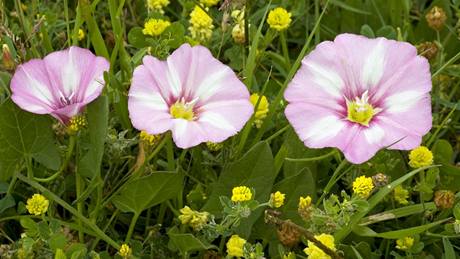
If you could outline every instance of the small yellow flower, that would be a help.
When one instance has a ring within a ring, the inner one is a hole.
[[[316,246],[313,242],[309,241],[308,242],[308,247],[304,249],[304,251],[309,257],[307,258],[312,259],[329,259],[332,258],[328,255],[322,250]],[[322,234],[318,235],[313,236],[323,244],[329,248],[334,251],[336,251],[334,240],[334,236],[327,234]]]
[[[400,250],[406,251],[411,249],[414,243],[414,238],[410,237],[406,237],[398,239],[397,238],[396,245],[397,243],[396,248]]]
[[[218,143],[210,142],[206,142],[206,144],[209,150],[214,152],[218,151],[223,148],[223,142]]]
[[[128,258],[132,253],[132,249],[126,244],[122,244],[118,252],[123,258]]]
[[[244,252],[243,248],[246,242],[246,240],[242,238],[237,235],[232,235],[230,239],[228,241],[226,245],[227,249],[227,252],[228,256],[241,257],[243,257],[244,253]]]
[[[234,187],[232,191],[232,195],[231,200],[234,202],[239,202],[248,201],[252,199],[252,193],[250,189],[248,187],[244,186],[240,186],[238,187]]]
[[[148,147],[152,147],[159,143],[160,139],[161,141],[161,136],[156,134],[150,134],[145,131],[141,131],[139,135],[139,137],[140,141]]]
[[[312,200],[310,196],[306,196],[308,197],[300,197],[299,199],[298,208],[299,210],[303,210],[309,208],[311,205]]]
[[[83,29],[79,29],[78,32],[78,40],[81,41],[85,38],[85,33]]]
[[[271,208],[277,208],[281,207],[284,203],[285,198],[285,194],[282,193],[278,191],[276,192],[271,194],[269,203]]]
[[[199,42],[205,42],[210,39],[212,35],[212,31],[214,27],[213,23],[213,19],[202,9],[204,8],[196,5],[190,14],[190,23],[189,30],[191,34],[193,39]]]
[[[269,103],[266,97],[262,95],[262,96],[256,93],[255,93],[250,96],[250,101],[253,105],[255,108],[258,101],[259,103],[258,107],[257,105],[257,110],[255,110],[254,119],[254,123],[258,129],[259,128],[260,128],[269,111]],[[259,101],[260,98],[260,103]]]
[[[406,205],[409,203],[407,199],[409,198],[409,192],[406,188],[405,190],[401,185],[399,185],[395,187],[393,191],[394,195],[394,199],[400,204],[402,205]]]
[[[283,259],[296,259],[296,254],[294,252],[290,252],[287,254],[283,255]]]
[[[67,129],[68,134],[73,135],[77,133],[85,127],[87,126],[87,122],[85,117],[81,115],[77,115],[70,119]]]
[[[157,36],[162,34],[171,24],[170,22],[162,19],[150,19],[144,24],[144,28],[142,31],[144,35]]]
[[[207,222],[209,217],[209,213],[207,212],[200,212],[192,210],[190,207],[186,206],[184,208],[180,209],[181,215],[178,217],[182,224],[186,225],[187,224],[191,226],[195,231],[198,231],[202,229]]]
[[[371,177],[361,176],[357,178],[356,178],[354,182],[353,183],[353,192],[357,194],[358,196],[362,198],[366,198],[369,197],[369,196],[372,191],[374,187],[373,181]]]
[[[432,152],[426,147],[424,146],[420,146],[410,151],[409,156],[409,165],[413,168],[418,168],[431,165],[433,164],[433,156]]]
[[[244,23],[239,23],[235,25],[232,30],[232,37],[235,42],[235,43],[240,44],[244,44],[245,42],[245,32]]]
[[[47,212],[49,204],[49,202],[43,195],[39,194],[34,194],[32,197],[27,200],[27,204],[26,207],[29,213],[35,215],[41,215]]]
[[[205,5],[209,7],[216,5],[219,1],[220,0],[200,0],[200,3]]]
[[[164,12],[163,8],[167,6],[169,4],[169,0],[147,0],[147,5],[149,10],[151,11],[155,11],[163,14]]]
[[[269,14],[268,15],[267,22],[270,26],[270,28],[280,31],[287,29],[290,25],[291,21],[291,13],[289,12],[285,9],[281,7],[274,8],[276,9],[271,10]]]

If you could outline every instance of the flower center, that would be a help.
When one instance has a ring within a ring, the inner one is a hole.
[[[375,108],[370,104],[368,102],[368,96],[367,91],[363,93],[362,98],[355,97],[355,101],[346,100],[347,106],[347,118],[348,120],[365,126],[369,126],[369,123],[373,117],[373,116],[377,114],[382,109]]]
[[[193,104],[189,103],[185,103],[182,99],[182,101],[178,101],[170,107],[170,113],[173,118],[178,119],[184,119],[190,121],[194,119],[195,115],[193,111]]]

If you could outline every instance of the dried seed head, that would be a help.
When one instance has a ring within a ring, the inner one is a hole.
[[[441,209],[447,209],[452,208],[455,202],[455,195],[452,191],[446,190],[438,190],[440,191],[436,191],[434,195],[434,201],[437,207]]]
[[[425,17],[427,21],[428,25],[428,26],[437,31],[441,30],[443,27],[446,21],[447,17],[445,11],[441,8],[437,6],[434,6],[426,15]]]

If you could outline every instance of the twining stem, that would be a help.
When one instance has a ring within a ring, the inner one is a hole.
[[[59,170],[54,174],[46,178],[40,178],[34,177],[34,180],[40,182],[49,182],[57,178],[62,172],[66,170],[69,162],[73,154],[74,149],[76,142],[76,138],[75,136],[71,136],[69,140],[69,145],[68,145],[65,159]]]
[[[134,214],[131,221],[128,231],[125,241],[125,243],[129,243],[130,240],[132,235],[137,221],[140,215],[140,213],[134,213]]]
[[[346,159],[343,159],[334,172],[332,176],[324,189],[322,194],[320,198],[318,200],[316,204],[316,206],[320,206],[319,205],[325,197],[330,191],[330,190],[336,182],[340,179],[339,175],[342,170],[348,163]]]
[[[39,191],[45,196],[49,199],[58,204],[75,216],[76,218],[80,220],[86,225],[94,232],[96,236],[103,240],[113,247],[118,250],[121,246],[108,236],[95,224],[81,214],[74,208],[55,194],[40,184],[26,177],[21,174],[18,174],[17,177],[20,180],[28,184]]]

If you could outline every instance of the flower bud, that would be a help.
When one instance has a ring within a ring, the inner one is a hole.
[[[7,44],[3,44],[2,49],[2,55],[3,67],[7,70],[11,71],[14,70],[16,64],[11,54],[11,52]]]

